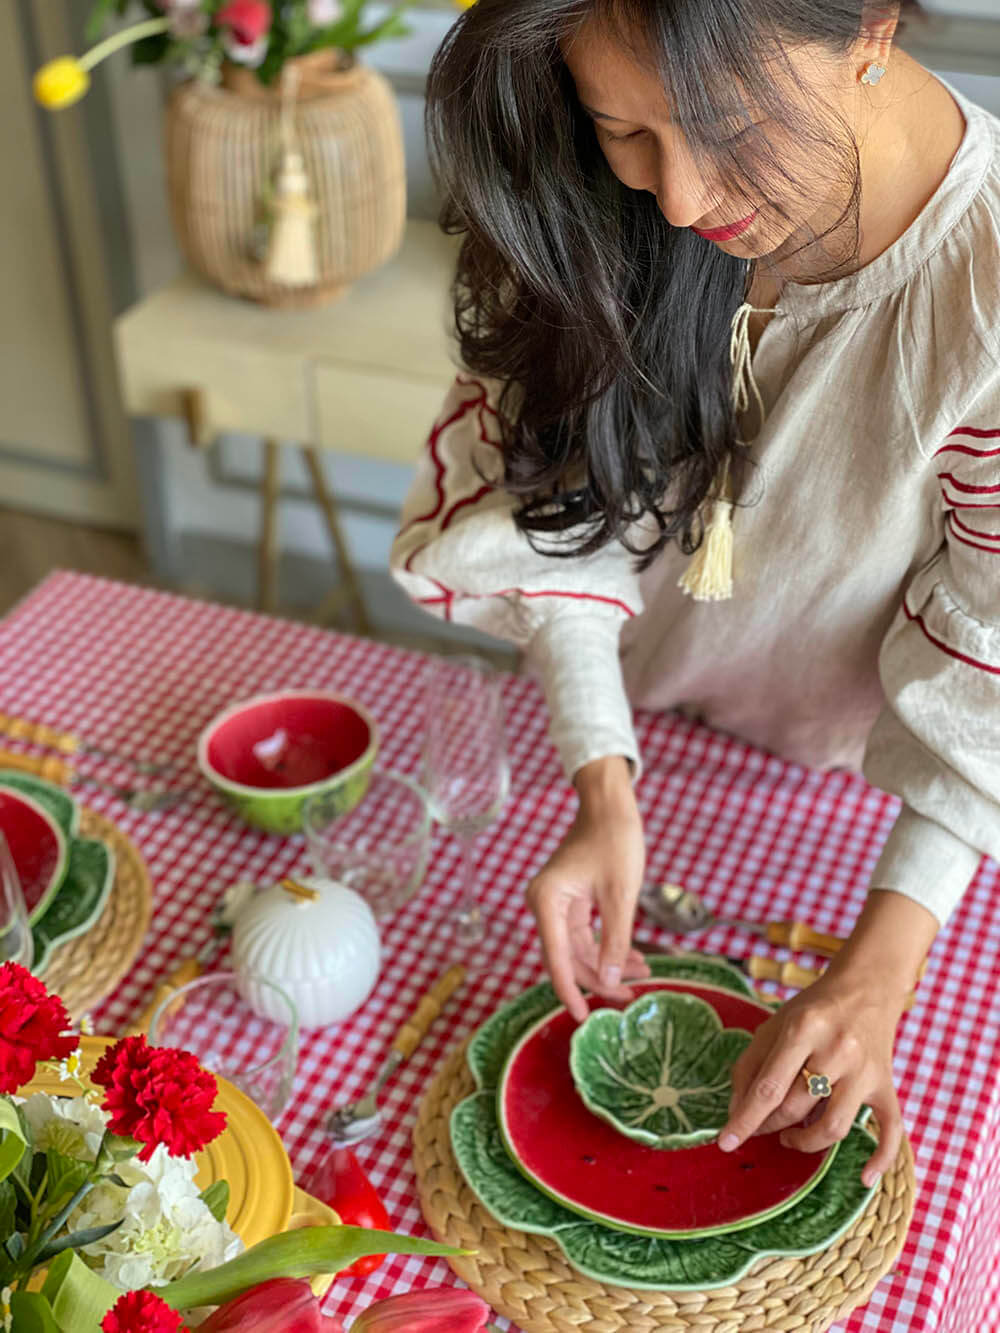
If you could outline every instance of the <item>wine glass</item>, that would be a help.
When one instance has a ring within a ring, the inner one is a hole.
[[[425,687],[425,737],[423,757],[423,782],[433,816],[440,825],[460,839],[462,847],[461,892],[456,918],[456,936],[464,946],[480,942],[485,932],[475,880],[473,851],[476,837],[494,821],[505,803],[510,781],[505,738],[500,674],[487,660],[475,655],[434,658],[428,666]]]
[[[28,920],[27,910],[17,870],[4,835],[0,830],[0,963],[13,962],[30,969],[34,956],[34,944]]]

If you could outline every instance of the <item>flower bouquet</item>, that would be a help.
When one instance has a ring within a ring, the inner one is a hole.
[[[21,966],[9,962],[0,968],[0,1275],[2,1327],[19,1333],[159,1333],[191,1327],[206,1307],[221,1305],[204,1326],[211,1333],[239,1330],[340,1330],[336,1321],[324,1320],[308,1283],[296,1281],[316,1273],[338,1273],[368,1254],[395,1253],[445,1255],[459,1252],[433,1242],[360,1227],[330,1226],[310,1227],[273,1236],[247,1250],[225,1221],[229,1190],[223,1179],[199,1191],[192,1156],[225,1131],[225,1114],[215,1108],[217,1083],[187,1051],[149,1047],[144,1037],[127,1037],[108,1045],[90,1073],[82,1072],[79,1035],[68,1032],[69,1018],[61,1000]],[[297,1320],[269,1323],[258,1315],[274,1297],[276,1280],[293,1282],[280,1301],[284,1312],[301,1306]],[[40,1092],[18,1096],[40,1067],[58,1070],[66,1096]],[[410,1326],[360,1323],[362,1333]],[[485,1305],[478,1324],[454,1324],[455,1331],[482,1327]]]

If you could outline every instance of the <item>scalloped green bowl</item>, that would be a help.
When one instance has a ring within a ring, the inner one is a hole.
[[[725,1028],[713,1007],[692,994],[658,991],[643,995],[624,1010],[598,1009],[574,1031],[571,1044],[570,1065],[575,1087],[586,1107],[629,1138],[658,1149],[684,1149],[712,1141],[728,1121],[732,1066],[751,1041],[751,1034],[742,1028]]]

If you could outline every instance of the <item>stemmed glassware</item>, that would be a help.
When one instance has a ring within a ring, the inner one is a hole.
[[[34,947],[22,888],[15,864],[4,835],[0,831],[0,963],[14,962],[30,969],[33,961]]]
[[[428,667],[425,685],[425,734],[423,758],[423,783],[435,821],[462,841],[461,892],[456,915],[456,936],[461,945],[475,944],[483,938],[485,930],[475,875],[474,847],[477,836],[496,819],[506,800],[510,782],[501,693],[502,676],[487,660],[475,655],[434,658]]]

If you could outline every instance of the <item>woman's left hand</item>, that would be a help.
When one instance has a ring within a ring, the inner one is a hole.
[[[720,1147],[729,1152],[751,1136],[784,1130],[780,1142],[805,1152],[820,1152],[846,1137],[862,1104],[870,1105],[879,1117],[880,1143],[862,1172],[862,1182],[870,1187],[894,1162],[902,1140],[903,1124],[893,1080],[892,1058],[897,1025],[904,1010],[904,999],[890,986],[830,970],[780,1008],[756,1030],[752,1041],[733,1066],[729,1120],[719,1137]],[[829,1078],[833,1095],[823,1099],[812,1097],[802,1073],[803,1067]],[[799,1125],[810,1112],[816,1113],[807,1127],[788,1128]]]

